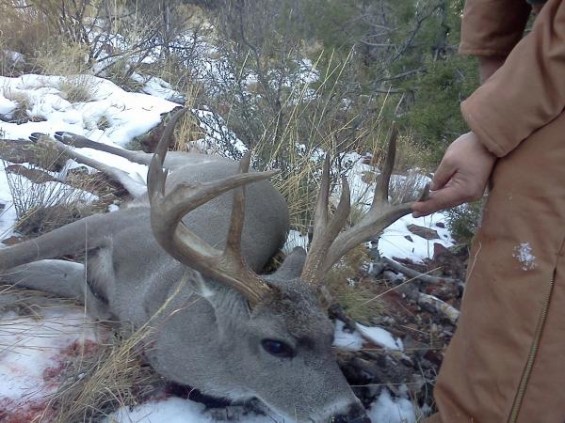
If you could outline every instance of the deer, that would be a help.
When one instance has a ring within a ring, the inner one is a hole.
[[[376,235],[393,222],[411,211],[411,202],[394,205],[389,201],[388,186],[394,163],[394,153],[389,155],[369,211],[355,226],[345,228],[350,209],[350,191],[346,179],[342,178],[342,192],[335,212],[329,213],[329,158],[325,161],[314,215],[313,236],[308,252],[297,246],[274,273],[261,275],[261,270],[284,243],[289,230],[289,212],[285,200],[268,180],[275,171],[249,171],[250,155],[240,161],[192,153],[167,152],[176,124],[186,108],[171,116],[154,154],[111,147],[68,132],[57,132],[53,141],[69,157],[108,173],[120,181],[135,196],[130,204],[114,212],[90,216],[18,244],[0,249],[0,282],[82,300],[88,312],[101,319],[113,319],[136,328],[151,326],[144,344],[144,355],[150,366],[167,380],[197,389],[204,394],[237,402],[256,400],[285,419],[298,422],[371,423],[366,411],[339,369],[333,347],[334,326],[327,313],[328,292],[324,288],[325,275],[348,251]],[[146,190],[123,173],[83,155],[76,149],[84,147],[103,150],[149,166]],[[86,258],[82,264],[60,258],[78,252],[85,252]]]

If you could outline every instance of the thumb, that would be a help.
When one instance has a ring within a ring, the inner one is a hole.
[[[431,192],[429,198],[425,201],[414,203],[412,207],[413,215],[415,217],[422,217],[438,211],[453,207],[462,204],[465,200],[465,198],[459,190],[457,186],[450,185],[437,191]]]
[[[432,191],[436,191],[444,187],[454,175],[456,171],[456,167],[444,158],[440,163],[432,179],[432,183],[430,188]]]

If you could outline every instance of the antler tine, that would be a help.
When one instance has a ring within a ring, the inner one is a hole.
[[[173,136],[174,130],[180,118],[186,114],[189,109],[187,108],[182,108],[174,114],[166,124],[165,129],[158,143],[154,153],[162,157],[163,162],[168,149],[168,148],[173,140]]]
[[[179,119],[189,110],[186,108],[182,108],[174,114],[166,124],[165,129],[158,143],[151,161],[148,172],[147,181],[148,192],[151,204],[158,201],[162,200],[162,195],[154,200],[151,198],[153,194],[163,193],[166,180],[168,174],[167,170],[163,169],[164,160],[168,150],[168,148],[172,141],[174,129]]]
[[[241,239],[243,227],[245,211],[245,186],[240,186],[234,190],[232,209],[230,225],[226,245],[225,255],[241,261],[242,257],[241,248]],[[249,151],[247,151],[240,162],[239,173],[247,173],[249,170],[251,156]]]
[[[338,206],[332,218],[328,220],[329,186],[330,186],[329,169],[330,161],[327,155],[324,163],[320,190],[317,203],[314,220],[314,236],[310,247],[308,253],[301,277],[305,281],[312,284],[320,284],[324,274],[326,255],[332,243],[339,233],[345,224],[350,210],[350,193],[349,186],[344,176],[342,178],[342,192]]]
[[[272,289],[245,265],[241,252],[240,241],[244,218],[244,198],[242,186],[251,183],[266,179],[274,175],[275,171],[247,173],[249,165],[249,158],[244,159],[239,171],[245,172],[218,180],[191,185],[187,184],[176,185],[171,192],[165,194],[166,171],[162,167],[167,148],[163,148],[163,157],[156,153],[148,171],[148,191],[151,207],[151,223],[154,236],[161,247],[177,260],[206,275],[235,289],[247,299],[253,307]],[[205,242],[182,223],[182,219],[187,213],[212,199],[232,189],[237,189],[232,210],[232,214],[227,243],[223,251],[216,249]],[[158,148],[165,142],[163,137]]]
[[[390,180],[393,170],[396,158],[396,152],[398,132],[396,125],[393,123],[387,146],[387,153],[383,171],[377,181],[375,193],[371,207],[376,207],[379,205],[388,203],[389,193],[389,188]]]

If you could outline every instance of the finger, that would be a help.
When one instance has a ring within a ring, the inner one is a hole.
[[[456,172],[456,168],[451,164],[444,159],[440,163],[436,171],[433,176],[432,181],[431,190],[436,191],[442,189],[446,185]]]
[[[425,216],[438,211],[457,206],[465,202],[466,202],[467,197],[461,193],[462,192],[454,187],[450,186],[437,191],[431,192],[428,200],[414,203],[412,207],[414,217],[418,217]]]

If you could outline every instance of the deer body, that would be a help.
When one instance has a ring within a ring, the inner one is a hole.
[[[106,171],[129,187],[136,198],[131,204],[116,212],[88,217],[28,241],[0,250],[0,280],[18,286],[37,289],[82,300],[90,312],[102,318],[112,318],[137,328],[150,327],[143,351],[150,365],[166,379],[196,388],[207,394],[234,400],[258,399],[282,416],[298,422],[338,422],[365,423],[369,421],[359,401],[354,395],[337,365],[332,348],[334,328],[318,299],[316,289],[299,279],[307,255],[301,248],[290,254],[276,273],[260,278],[256,275],[283,244],[288,231],[288,209],[284,200],[260,172],[238,175],[249,180],[224,186],[224,180],[238,174],[238,165],[230,160],[199,155],[172,153],[163,161],[166,151],[160,150],[161,162],[150,166],[149,194],[142,191],[120,171],[92,161],[66,146],[60,147],[73,158]],[[109,149],[133,161],[149,164],[153,155]],[[175,189],[192,197],[178,212],[175,207]],[[85,263],[81,264],[57,259],[81,251],[86,253]],[[232,189],[247,183],[245,201],[236,200]],[[169,223],[160,228],[160,222],[171,217],[178,228],[172,235],[167,232]],[[69,136],[78,143],[85,142],[90,147],[108,148],[77,136]],[[201,185],[215,183],[220,187],[211,195]],[[159,204],[173,204],[172,211],[160,211]],[[219,263],[220,272],[206,262],[211,258]],[[184,236],[191,240],[179,246],[173,242]],[[218,249],[224,249],[223,260],[213,256]],[[161,165],[169,169],[170,175],[161,174]],[[170,138],[174,122],[163,137]],[[188,254],[179,252],[185,245],[189,248]],[[68,142],[68,133],[57,137]],[[201,187],[206,196],[199,198]],[[163,200],[164,192],[172,193]]]

